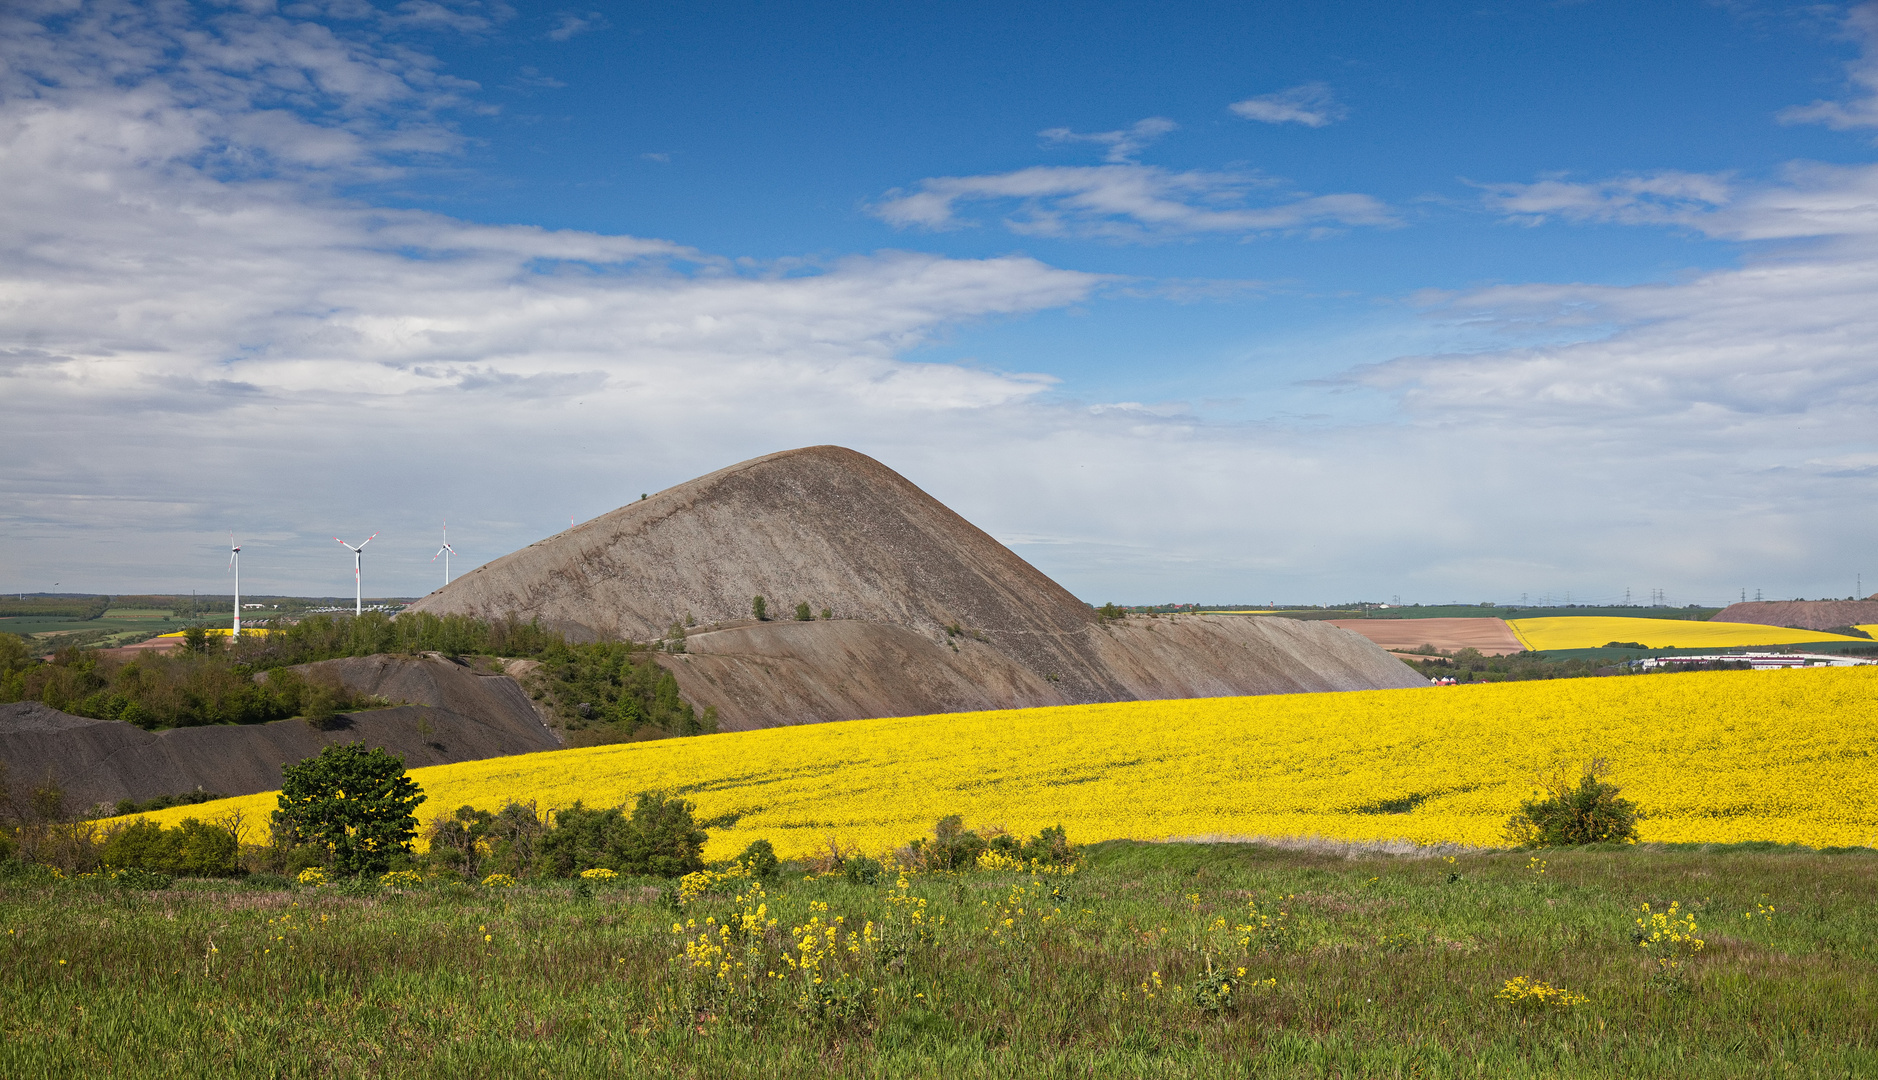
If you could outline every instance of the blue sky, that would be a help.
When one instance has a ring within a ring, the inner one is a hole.
[[[637,496],[759,453],[827,441],[853,446],[902,471],[1090,601],[1609,598],[1664,589],[1675,602],[1846,594],[1876,579],[1878,190],[1878,8],[1744,3],[906,5],[28,2],[0,17],[0,384],[10,429],[0,467],[0,590],[224,588],[219,537],[243,536],[250,589],[339,594],[351,573],[331,537],[382,531],[367,588],[396,595],[433,586],[437,523],[448,517],[464,569]]]

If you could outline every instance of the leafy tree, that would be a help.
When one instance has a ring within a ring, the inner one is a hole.
[[[797,621],[812,621],[814,617],[809,604],[806,602],[800,602],[796,605],[795,612],[795,617]]]
[[[206,629],[200,625],[196,625],[185,628],[183,635],[186,651],[194,655],[205,654],[208,650],[208,635]]]
[[[767,621],[766,606],[766,602],[764,597],[759,595],[752,598],[752,613],[755,619],[762,621]]]
[[[1521,802],[1520,810],[1508,820],[1506,837],[1525,848],[1569,846],[1606,842],[1635,843],[1638,812],[1635,803],[1620,797],[1618,785],[1606,781],[1603,761],[1590,762],[1574,785],[1563,771],[1544,781],[1545,796]]]
[[[317,844],[330,852],[330,869],[349,876],[385,871],[395,853],[406,851],[419,826],[413,811],[426,797],[416,783],[407,776],[403,760],[379,748],[367,749],[357,743],[327,746],[319,755],[292,766],[283,766],[283,784],[273,822],[276,835]]]

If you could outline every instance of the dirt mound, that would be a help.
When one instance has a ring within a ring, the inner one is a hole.
[[[401,755],[409,768],[559,748],[559,742],[538,718],[526,694],[508,677],[480,675],[440,657],[411,658],[367,657],[305,666],[328,669],[356,693],[376,693],[405,704],[343,715],[334,730],[318,731],[299,720],[240,726],[219,725],[148,732],[126,723],[69,716],[38,703],[0,704],[0,755],[14,784],[36,784],[49,774],[66,791],[67,807],[82,808],[127,798],[139,801],[201,789],[234,796],[279,788],[282,765],[317,755],[326,744],[359,742]]]
[[[966,634],[939,641],[900,627],[849,621],[753,624],[691,636],[686,655],[660,658],[673,672],[687,701],[717,708],[723,730],[743,730],[796,723],[1070,704],[1080,702],[1058,678],[1031,670],[995,646]],[[1217,616],[1188,616],[1172,619],[1134,619],[1102,626],[1091,640],[1108,677],[1121,688],[1116,700],[1229,696],[1425,685],[1425,680],[1360,638],[1324,624]]]
[[[1247,620],[1183,621],[1183,648],[1170,647],[1172,623],[1160,630],[1100,622],[1089,606],[895,472],[851,449],[819,446],[756,458],[653,495],[482,566],[412,605],[413,611],[532,618],[577,638],[653,639],[688,616],[703,624],[747,623],[753,595],[766,597],[773,620],[692,634],[690,660],[666,659],[694,704],[715,706],[727,727],[1045,704],[1301,689],[1353,689],[1426,684],[1415,673],[1353,635],[1299,637],[1293,625],[1257,631]],[[832,611],[833,621],[794,622],[796,604]]]
[[[1878,597],[1860,601],[1758,601],[1730,605],[1713,617],[1713,621],[1747,623],[1825,631],[1841,627],[1878,624]]]

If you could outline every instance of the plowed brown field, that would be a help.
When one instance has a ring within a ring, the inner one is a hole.
[[[1521,652],[1524,648],[1503,619],[1495,618],[1433,618],[1429,619],[1378,619],[1332,620],[1332,625],[1360,634],[1387,650],[1403,651],[1429,645],[1446,653],[1470,647],[1488,655],[1501,655]]]

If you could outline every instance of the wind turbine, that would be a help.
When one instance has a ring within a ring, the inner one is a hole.
[[[234,573],[234,612],[231,639],[238,639],[241,631],[241,607],[239,583],[239,555],[241,548],[237,545],[231,532],[230,536],[231,552],[229,567]]]
[[[375,532],[355,548],[337,537],[333,538],[355,555],[355,617],[362,616],[362,587],[360,567],[362,549],[379,534]]]
[[[447,520],[443,528],[443,545],[431,561],[435,562],[438,556],[442,556],[445,562],[444,573],[444,584],[447,585],[450,579],[449,565],[450,561],[450,555],[454,554],[454,549],[447,543]]]

